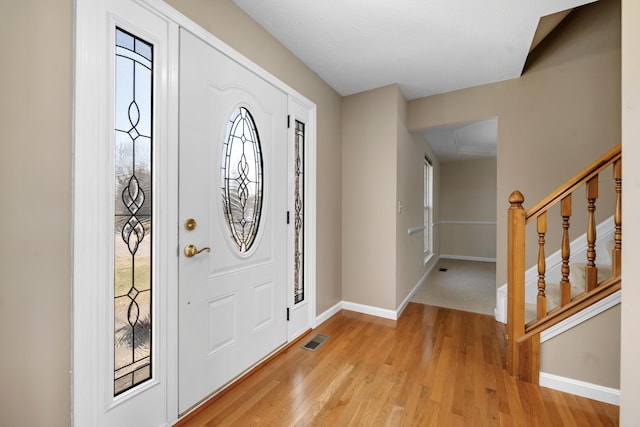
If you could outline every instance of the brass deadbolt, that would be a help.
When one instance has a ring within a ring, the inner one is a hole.
[[[195,229],[197,224],[195,219],[193,218],[189,218],[184,222],[184,226],[186,230],[191,231]]]

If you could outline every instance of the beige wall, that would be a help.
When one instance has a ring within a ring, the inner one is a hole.
[[[541,355],[540,366],[541,372],[547,373],[616,389],[620,387],[620,325],[620,305],[616,305],[583,323],[541,344]]]
[[[440,202],[440,256],[447,256],[496,259],[496,204],[497,162],[496,158],[441,163],[440,186],[441,191]],[[493,222],[493,224],[478,224],[478,222]]]
[[[497,286],[506,283],[506,217],[509,193],[518,188],[525,196],[525,208],[546,195],[620,141],[620,13],[619,0],[601,0],[572,12],[552,38],[540,45],[526,72],[521,78],[410,101],[408,109],[408,126],[411,131],[498,116],[497,201]],[[585,229],[577,218],[571,227],[578,236]],[[559,239],[549,236],[549,245],[554,247]],[[535,253],[529,250],[530,259],[535,259]]]
[[[396,251],[396,168],[397,110],[397,87],[393,85],[343,98],[343,114],[342,195],[343,221],[342,236],[343,272],[342,276],[343,300],[390,310],[395,309]]]
[[[407,103],[396,84],[346,97],[343,102],[343,297],[345,301],[395,311],[417,284],[426,271],[437,260],[435,256],[426,266],[424,262],[422,232],[408,236],[408,229],[423,224],[423,161],[425,154],[434,157],[422,135],[409,133],[405,125]],[[439,163],[434,164],[434,199],[438,200]]]
[[[397,147],[397,181],[396,185],[397,201],[402,207],[401,211],[396,210],[396,262],[397,266],[396,287],[396,308],[401,305],[426,272],[437,260],[437,256],[432,257],[428,264],[424,264],[424,236],[422,231],[408,236],[408,229],[423,225],[423,186],[423,168],[425,154],[433,161],[433,189],[434,221],[439,221],[439,211],[434,207],[439,206],[439,185],[440,165],[421,133],[410,134],[406,127],[406,101],[398,90],[398,124]],[[439,254],[438,238],[434,236],[433,254]]]
[[[640,93],[640,20],[640,3],[636,0],[622,0],[622,100],[623,170],[623,218],[636,218],[640,207],[640,176],[637,165],[640,164]],[[640,302],[640,248],[636,236],[640,236],[640,221],[629,220],[624,223],[624,235],[632,238],[623,238],[622,281],[623,285],[621,323],[621,403],[620,426],[625,427],[637,426],[640,416],[640,364],[637,359],[640,352],[640,311],[637,306]]]
[[[168,3],[220,39],[304,95],[317,105],[317,242],[317,310],[319,314],[331,307],[342,299],[341,280],[341,163],[341,96],[325,83],[312,71],[270,35],[230,0],[169,0]]]
[[[0,340],[0,426],[65,426],[70,424],[71,312],[71,162],[73,1],[24,0],[0,2],[0,33],[3,59],[0,74],[0,120],[2,131],[0,154],[0,240]]]

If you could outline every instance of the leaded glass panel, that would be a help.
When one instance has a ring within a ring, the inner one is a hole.
[[[294,302],[298,303],[304,300],[304,217],[304,156],[305,124],[296,120],[294,144],[294,227]]]
[[[232,115],[228,123],[223,149],[221,173],[222,177],[222,197],[224,214],[230,235],[240,253],[248,252],[255,240],[261,217],[263,191],[263,162],[258,131],[252,116],[246,108],[240,106]]]
[[[153,49],[152,45],[120,29],[116,29],[115,86],[115,152],[114,287],[114,397],[151,378],[152,300],[152,285],[151,274],[152,258],[151,241],[152,219],[151,201],[152,193],[152,153],[153,79],[152,67]]]

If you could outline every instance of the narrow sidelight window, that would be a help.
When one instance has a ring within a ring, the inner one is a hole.
[[[298,303],[304,301],[305,296],[304,291],[304,209],[305,205],[304,198],[304,163],[305,141],[305,124],[296,120],[295,126],[294,151],[294,303]]]
[[[152,277],[152,248],[151,244],[152,230],[152,153],[153,81],[153,46],[137,37],[116,28],[115,88],[115,155],[114,288],[114,397],[152,378]]]

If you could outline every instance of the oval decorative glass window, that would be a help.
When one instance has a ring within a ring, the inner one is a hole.
[[[249,111],[243,107],[239,107],[232,115],[228,124],[223,147],[222,166],[222,195],[224,214],[232,239],[241,253],[247,252],[253,244],[258,231],[261,215],[263,192],[263,162],[259,137],[255,122]]]

